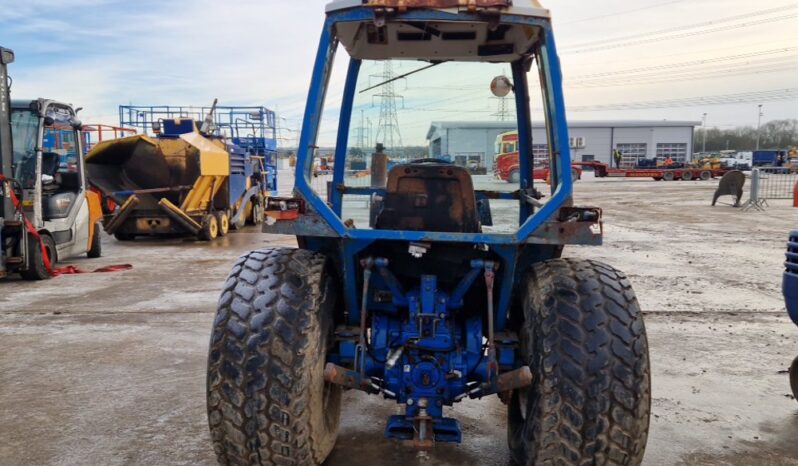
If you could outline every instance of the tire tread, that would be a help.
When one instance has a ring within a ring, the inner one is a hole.
[[[309,387],[318,382],[314,365],[318,363],[321,341],[313,336],[321,334],[326,309],[323,303],[329,290],[322,289],[326,257],[299,249],[264,249],[251,252],[237,260],[223,288],[212,332],[208,368],[208,416],[214,449],[220,464],[303,465],[321,464],[332,446],[323,429],[313,430],[313,410],[318,408],[312,403]]]
[[[520,431],[522,446],[510,436],[510,446],[516,461],[523,465],[555,464],[578,465],[637,465],[642,462],[647,438],[650,409],[650,373],[646,335],[641,312],[630,283],[624,274],[601,262],[566,259],[557,259],[535,265],[530,274],[524,307],[525,319],[523,332],[527,335],[526,355],[536,380],[530,393],[527,424]]]

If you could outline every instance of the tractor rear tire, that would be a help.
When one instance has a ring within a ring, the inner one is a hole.
[[[40,234],[41,242],[31,235],[28,240],[28,255],[30,268],[19,273],[24,280],[31,281],[40,281],[48,279],[51,277],[50,273],[47,269],[42,251],[42,244],[50,260],[51,267],[55,267],[57,259],[57,252],[56,245],[52,237],[47,234]]]
[[[202,228],[198,234],[199,239],[203,241],[212,241],[216,239],[219,235],[219,224],[217,219],[215,215],[211,214],[207,214],[204,218],[202,224]]]
[[[87,252],[87,258],[100,258],[102,255],[102,243],[101,236],[103,231],[99,222],[95,226],[90,249]]]
[[[521,466],[544,464],[584,465],[640,465],[643,459],[648,433],[650,410],[650,370],[646,332],[638,302],[630,284],[622,273],[605,264],[593,261],[557,259],[538,264],[530,272],[523,302],[524,320],[520,328],[521,351],[534,376],[532,386],[512,392],[508,409],[508,440],[513,459]]]
[[[798,402],[798,357],[796,357],[791,366],[789,371],[790,375],[790,381],[791,387],[793,394],[794,399]]]
[[[208,362],[207,399],[208,418],[213,444],[219,463],[223,465],[320,465],[330,453],[336,440],[341,408],[341,387],[325,382],[323,374],[328,349],[333,345],[334,315],[338,305],[337,287],[326,259],[323,255],[299,249],[262,249],[242,256],[235,264],[223,289],[212,332]]]

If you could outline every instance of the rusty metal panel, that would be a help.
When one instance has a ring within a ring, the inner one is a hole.
[[[395,166],[389,173],[383,209],[376,218],[376,229],[388,230],[475,233],[480,231],[479,222],[473,184],[470,176],[464,168],[446,164],[419,163]]]
[[[513,5],[511,0],[368,0],[364,3],[369,7],[390,8],[395,8],[402,11],[412,8],[436,8],[440,9],[451,8],[459,8],[471,10],[491,8],[508,8]]]

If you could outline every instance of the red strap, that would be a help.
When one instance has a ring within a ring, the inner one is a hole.
[[[40,245],[43,261],[48,274],[54,277],[61,275],[71,274],[94,273],[114,272],[132,269],[132,265],[128,264],[116,265],[109,266],[97,269],[92,272],[83,271],[74,266],[68,266],[53,270],[52,263],[42,239],[38,232],[26,216],[22,208],[21,203],[17,198],[12,185],[9,189],[11,199],[15,208],[20,214],[27,231],[32,236],[38,240]],[[3,174],[0,174],[0,185],[8,180]]]
[[[133,268],[133,266],[129,264],[121,264],[117,265],[113,265],[100,268],[96,269],[93,271],[86,271],[79,268],[75,266],[67,266],[55,269],[54,276],[63,275],[77,274],[96,273],[104,273],[117,272],[129,270]]]
[[[43,261],[48,274],[55,276],[50,258],[48,254],[42,238],[24,213],[20,200],[16,196],[13,186],[9,186],[9,193],[14,207],[21,216],[26,229],[30,235],[37,239],[40,245]],[[2,174],[1,174],[0,175],[0,185],[9,179]]]

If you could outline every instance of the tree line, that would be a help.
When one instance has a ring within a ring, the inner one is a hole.
[[[724,150],[751,151],[755,150],[757,143],[757,131],[755,127],[747,126],[743,126],[730,129],[708,128],[697,128],[695,135],[695,151],[702,151],[704,134],[706,131],[706,151],[713,152]],[[798,119],[786,119],[784,120],[776,120],[763,124],[759,132],[760,142],[758,146],[762,149],[784,149],[798,145]]]

